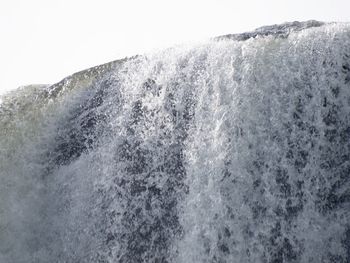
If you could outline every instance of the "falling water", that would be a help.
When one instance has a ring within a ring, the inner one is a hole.
[[[325,262],[350,263],[350,24],[326,24],[310,21],[262,28],[250,33],[220,37],[203,43],[176,47],[155,53],[117,61],[77,73],[52,86],[32,86],[20,89],[2,97],[0,108],[0,263],[86,262],[272,262]]]

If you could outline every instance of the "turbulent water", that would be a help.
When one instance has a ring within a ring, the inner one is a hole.
[[[326,24],[312,21],[304,23],[292,23],[261,28],[250,33],[220,37],[203,43],[171,48],[157,53],[124,59],[77,73],[52,86],[30,86],[3,96],[0,108],[0,263],[104,262],[216,262],[239,263],[326,262],[341,263],[350,262],[350,24]]]

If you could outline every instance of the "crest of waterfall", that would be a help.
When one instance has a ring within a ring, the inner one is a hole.
[[[350,24],[310,22],[297,22],[261,28],[253,32],[216,38],[203,43],[171,48],[151,54],[116,61],[77,73],[52,86],[30,86],[2,96],[0,107],[0,263],[84,262],[272,262],[323,262],[350,263]]]

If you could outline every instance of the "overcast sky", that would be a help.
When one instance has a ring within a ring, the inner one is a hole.
[[[350,0],[188,0],[178,0],[174,1],[160,0],[44,0],[0,0],[0,93],[27,84],[52,84],[77,71],[123,57],[147,52],[177,44],[201,40],[219,35],[248,31],[260,26],[298,20],[307,20],[314,19],[324,21],[350,21]]]

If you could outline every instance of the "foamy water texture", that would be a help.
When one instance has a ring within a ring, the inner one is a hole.
[[[263,28],[251,33],[231,35],[190,46],[175,47],[156,53],[117,61],[73,75],[53,86],[30,86],[3,96],[0,108],[0,263],[82,262],[225,262],[229,263],[260,262],[322,262],[345,263],[350,260],[350,24],[324,24],[314,22],[295,23]]]

